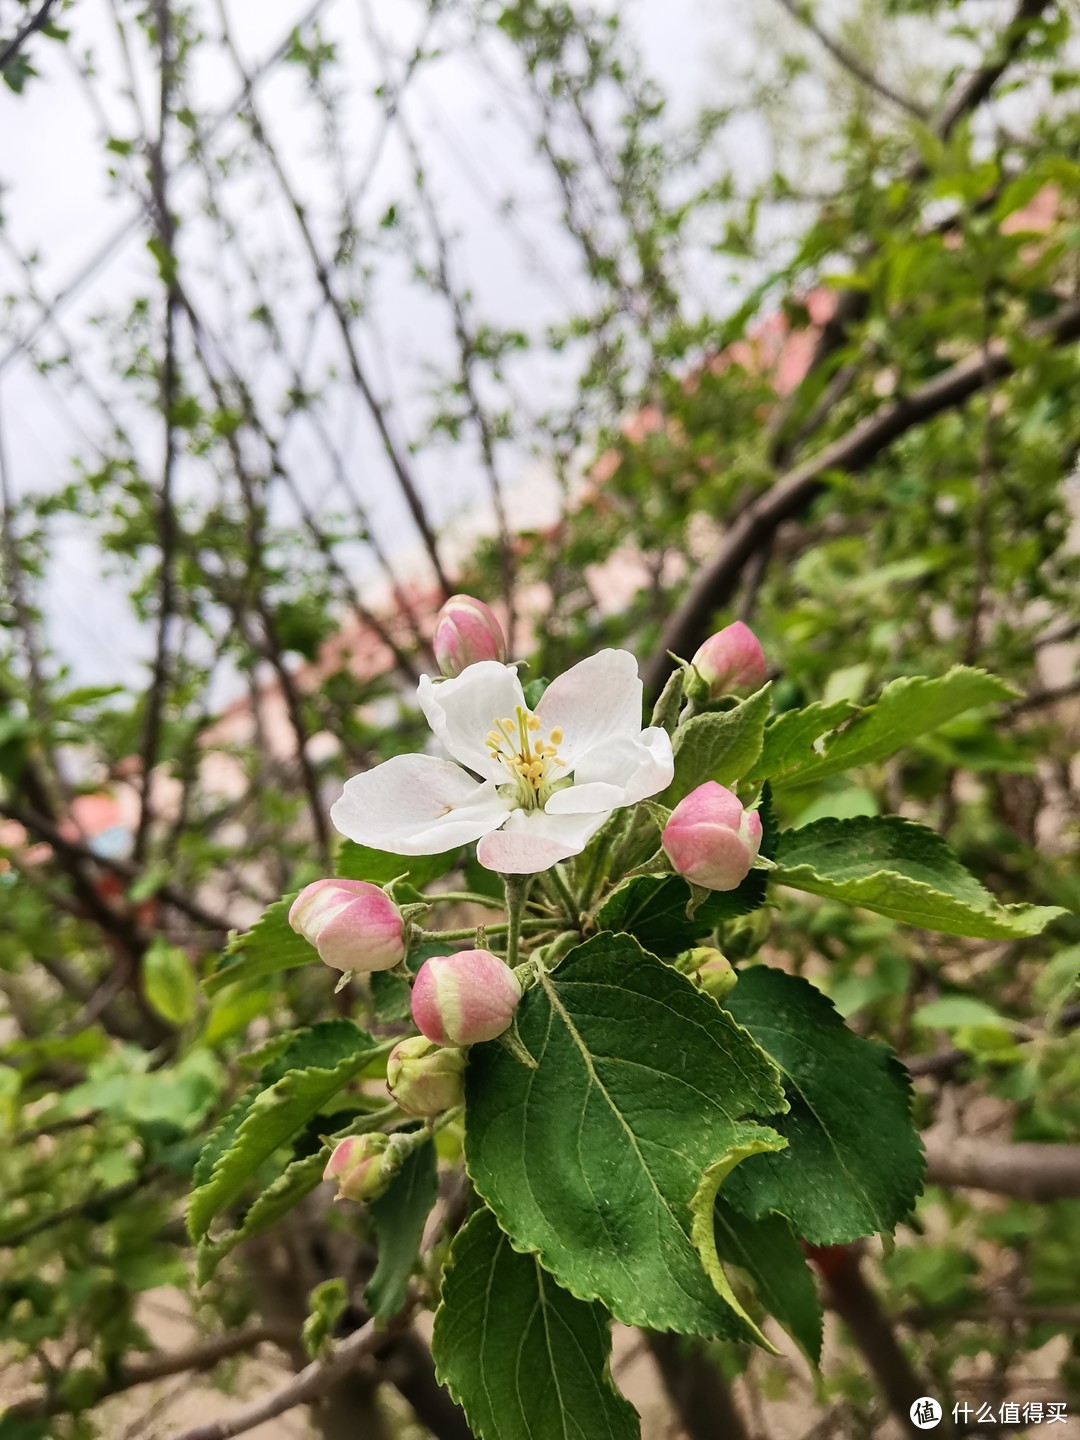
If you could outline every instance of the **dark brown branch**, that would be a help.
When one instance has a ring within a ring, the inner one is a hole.
[[[61,833],[54,823],[32,809],[11,801],[2,801],[0,805],[0,814],[17,821],[31,834],[48,844],[59,855],[75,861],[93,864],[130,882],[137,881],[144,873],[141,867],[126,859],[98,854],[83,843],[72,840]],[[206,909],[166,881],[155,888],[155,895],[199,925],[213,931],[227,931],[232,927],[229,919]]]
[[[108,1398],[141,1385],[158,1381],[175,1375],[206,1372],[225,1360],[252,1351],[266,1343],[284,1346],[296,1338],[280,1327],[259,1325],[196,1343],[181,1351],[151,1356],[136,1362],[120,1365],[95,1394],[90,1404],[96,1405]],[[5,1418],[26,1421],[67,1413],[71,1406],[62,1398],[51,1394],[20,1402],[5,1411]]]
[[[800,24],[812,34],[829,54],[862,85],[918,120],[925,123],[929,118],[929,113],[923,106],[891,87],[862,62],[857,55],[819,26],[809,9],[795,0],[778,0],[785,10]]]
[[[922,1136],[927,1151],[927,1183],[949,1187],[972,1188],[1034,1202],[1080,1197],[1080,1146],[987,1141],[931,1131]]]
[[[711,1361],[700,1342],[670,1333],[649,1333],[648,1345],[659,1370],[667,1394],[688,1440],[748,1440],[748,1433],[730,1392],[716,1365]]]
[[[1005,341],[997,340],[945,371],[915,391],[867,417],[817,455],[786,473],[745,509],[723,539],[716,555],[702,570],[665,627],[656,651],[644,668],[646,687],[657,694],[672,666],[669,652],[688,657],[706,637],[714,613],[731,600],[747,561],[771,539],[782,523],[801,517],[826,487],[829,472],[858,473],[908,430],[960,404],[991,381],[1010,376],[1017,368]],[[1024,332],[1028,339],[1063,345],[1080,338],[1080,302],[1073,302]]]
[[[0,72],[4,71],[17,56],[28,39],[48,25],[50,13],[55,6],[57,0],[44,0],[39,9],[13,37],[0,48]]]

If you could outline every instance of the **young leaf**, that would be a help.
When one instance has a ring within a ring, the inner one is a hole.
[[[560,1288],[532,1254],[517,1253],[489,1210],[481,1208],[455,1237],[434,1327],[432,1350],[438,1378],[465,1412],[469,1425],[481,1440],[637,1440],[641,1430],[634,1408],[616,1391],[609,1368],[611,1346],[609,1320],[601,1306],[582,1301]]]
[[[922,1148],[910,1114],[910,1079],[889,1048],[850,1032],[830,1001],[806,980],[769,967],[755,966],[743,972],[724,1004],[737,1021],[745,1026],[780,1068],[790,1109],[772,1122],[789,1144],[777,1155],[755,1155],[744,1162],[724,1184],[722,1199],[748,1217],[758,1219],[773,1211],[788,1217],[799,1235],[816,1244],[842,1243],[880,1231],[890,1231],[910,1210],[922,1187],[924,1168]]]
[[[204,1147],[195,1172],[196,1187],[189,1200],[187,1222],[190,1235],[196,1241],[206,1236],[213,1218],[237,1198],[260,1165],[296,1133],[369,1062],[378,1046],[367,1034],[347,1020],[320,1024],[297,1037],[264,1071],[259,1085],[253,1086],[232,1109]],[[266,1085],[270,1073],[279,1078]]]
[[[211,1239],[205,1237],[199,1240],[196,1251],[196,1283],[205,1285],[213,1275],[222,1259],[243,1241],[268,1229],[291,1210],[320,1183],[331,1152],[328,1146],[311,1155],[307,1155],[288,1164],[278,1177],[264,1187],[244,1214],[241,1224]]]
[[[691,1235],[691,1206],[706,1170],[750,1143],[778,1145],[774,1132],[743,1120],[749,1114],[768,1115],[784,1104],[776,1070],[746,1032],[689,981],[641,949],[630,936],[603,933],[578,948],[526,995],[517,1012],[518,1032],[539,1068],[522,1066],[497,1042],[472,1047],[467,1071],[466,1160],[473,1183],[517,1246],[533,1250],[559,1283],[582,1299],[599,1299],[623,1322],[691,1333],[753,1338],[751,1329],[718,1292],[702,1265]]]
[[[895,680],[886,686],[877,702],[862,712],[825,747],[824,752],[785,777],[784,784],[808,784],[858,766],[886,759],[910,743],[914,738],[934,730],[969,709],[1015,698],[1015,691],[1003,681],[979,669],[959,665],[940,678],[910,677]]]
[[[856,708],[847,699],[831,703],[815,702],[801,709],[784,712],[769,724],[764,733],[762,749],[757,762],[746,778],[752,782],[771,777],[777,778],[794,768],[811,760],[813,756],[812,744],[821,736],[834,729],[854,712]]]
[[[184,951],[157,936],[148,948],[142,962],[142,982],[146,999],[155,1011],[171,1024],[179,1026],[190,1024],[196,1014],[197,996],[197,985],[192,965]]]
[[[334,1330],[348,1304],[348,1297],[345,1281],[339,1276],[315,1286],[309,1294],[309,1313],[302,1327],[301,1339],[309,1358],[314,1359],[326,1351],[332,1341]]]
[[[813,1278],[789,1221],[779,1214],[769,1214],[755,1220],[747,1218],[718,1196],[714,1207],[714,1240],[720,1260],[740,1268],[748,1277],[760,1302],[791,1335],[814,1366],[820,1362],[823,1322],[821,1305]]]
[[[368,1207],[375,1230],[378,1249],[378,1262],[364,1294],[368,1305],[376,1320],[386,1320],[397,1314],[405,1302],[409,1279],[417,1258],[425,1224],[437,1196],[437,1173],[435,1149],[433,1143],[426,1143],[410,1153],[387,1191]]]
[[[944,933],[992,939],[1012,939],[1036,934],[1064,911],[1059,907],[1000,904],[963,866],[943,839],[923,826],[894,816],[824,819],[780,835],[773,879],[786,885],[881,913],[895,920]]]
[[[675,779],[661,798],[664,803],[672,806],[701,784],[710,780],[729,786],[750,771],[761,752],[765,724],[770,710],[770,686],[766,686],[728,711],[709,711],[692,717],[678,728],[674,736]]]
[[[319,960],[317,953],[311,944],[289,927],[287,915],[295,895],[290,895],[270,905],[251,930],[233,939],[224,950],[218,968],[203,981],[203,988],[208,995],[213,995],[228,985],[238,981],[250,982]]]

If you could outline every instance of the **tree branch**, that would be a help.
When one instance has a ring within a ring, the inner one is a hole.
[[[28,39],[48,25],[50,13],[56,4],[56,0],[43,0],[41,7],[13,37],[0,48],[0,72],[6,69],[16,57]]]
[[[862,62],[856,54],[820,27],[807,7],[792,0],[778,0],[779,4],[801,25],[812,34],[834,59],[860,83],[890,103],[922,122],[929,121],[929,112],[921,105],[891,87]]]
[[[972,1188],[1034,1202],[1080,1197],[1080,1146],[986,1141],[932,1130],[923,1134],[927,1158],[927,1183],[949,1187]]]
[[[688,657],[706,637],[714,613],[731,600],[746,562],[773,536],[782,523],[800,517],[825,488],[829,472],[858,473],[911,428],[959,405],[990,382],[1011,375],[1018,368],[1005,341],[995,340],[982,350],[962,360],[915,391],[867,417],[811,459],[787,472],[743,511],[724,538],[716,555],[702,570],[664,628],[657,649],[644,668],[645,687],[657,694],[671,668],[670,651]],[[1080,338],[1080,302],[1072,302],[1024,332],[1026,338],[1061,345]]]
[[[243,1407],[231,1416],[201,1424],[182,1432],[174,1440],[230,1440],[302,1404],[319,1398],[340,1379],[355,1367],[362,1358],[382,1348],[388,1338],[408,1324],[415,1305],[414,1301],[382,1329],[377,1329],[372,1319],[336,1346],[331,1354],[308,1365],[288,1383],[260,1400]]]

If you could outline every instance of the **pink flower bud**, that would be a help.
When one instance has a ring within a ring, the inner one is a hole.
[[[428,959],[417,974],[412,991],[412,1015],[418,1027],[427,1038],[441,1045],[465,1046],[495,1038],[509,1028],[522,993],[517,977],[499,958],[486,951],[473,950]]]
[[[288,916],[291,927],[316,948],[321,959],[328,965],[338,970],[367,972],[390,969],[403,959],[406,951],[403,917],[397,906],[380,888],[367,882],[327,877],[306,886],[293,902]]]
[[[506,641],[500,624],[489,607],[475,598],[463,595],[454,595],[443,605],[436,622],[433,646],[443,676],[455,677],[471,664],[486,660],[504,663],[506,659]]]
[[[762,824],[758,813],[745,810],[735,794],[717,783],[711,781],[698,786],[675,807],[662,834],[662,845],[675,869],[691,883],[711,890],[732,891],[745,879],[758,855],[762,837]]]
[[[708,688],[710,698],[716,699],[739,690],[754,691],[765,682],[767,671],[766,660],[760,644],[753,632],[742,621],[736,621],[710,637],[699,649],[693,658],[692,665]]]
[[[399,1043],[391,1052],[387,1062],[387,1088],[400,1107],[410,1114],[425,1118],[436,1116],[464,1102],[465,1054],[460,1049],[442,1048],[423,1037],[413,1037]]]
[[[336,1180],[338,1187],[337,1199],[364,1201],[375,1199],[388,1188],[394,1169],[385,1163],[390,1137],[380,1132],[346,1138],[337,1144],[324,1171],[323,1180]]]

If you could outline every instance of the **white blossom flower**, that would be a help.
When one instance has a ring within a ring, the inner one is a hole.
[[[348,838],[374,848],[404,855],[436,854],[477,840],[480,864],[502,873],[534,873],[580,852],[612,812],[666,789],[674,774],[670,736],[660,727],[641,728],[642,686],[632,653],[607,649],[579,663],[549,684],[533,713],[528,707],[515,668],[492,661],[475,662],[454,679],[437,681],[421,676],[418,701],[437,739],[452,759],[419,754],[397,756],[349,780],[330,813],[335,827]]]

